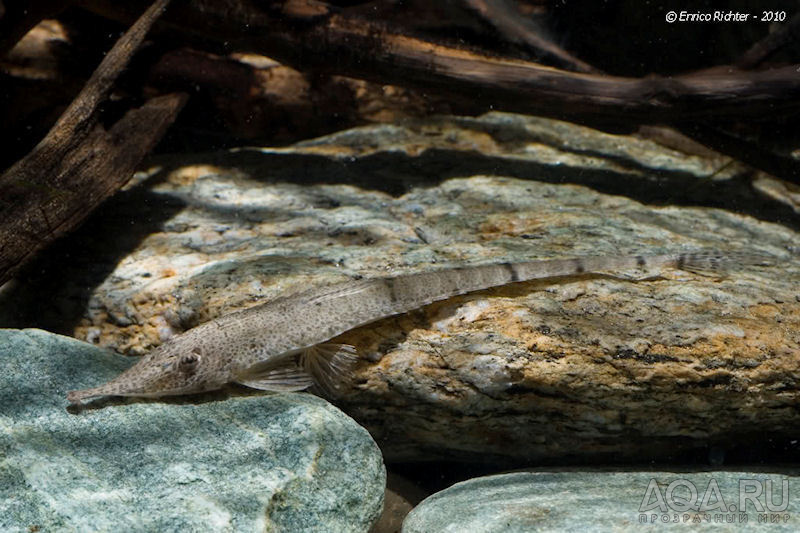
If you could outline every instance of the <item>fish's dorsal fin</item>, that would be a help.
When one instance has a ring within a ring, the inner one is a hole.
[[[276,361],[257,363],[246,370],[236,378],[236,382],[255,389],[277,392],[290,392],[304,390],[314,384],[314,380],[308,372],[297,365],[295,357],[286,357]]]
[[[351,385],[353,377],[353,367],[360,358],[354,346],[345,344],[323,343],[303,349],[300,353],[298,363],[305,371],[313,377],[315,387],[325,396],[332,398],[339,396],[343,390]]]
[[[377,283],[380,283],[381,279],[364,279],[362,280],[340,283],[319,289],[313,289],[304,300],[304,303],[309,304],[321,301],[357,294],[372,287]]]

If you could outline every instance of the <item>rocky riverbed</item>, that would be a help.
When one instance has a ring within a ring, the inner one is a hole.
[[[124,451],[138,437],[122,431],[128,417],[151,420],[160,430],[146,435],[167,454],[182,438],[168,436],[175,426],[206,449],[201,475],[183,472],[198,455],[182,445],[164,482],[181,498],[184,473],[203,484],[221,486],[216,474],[249,480],[235,489],[251,494],[252,514],[208,496],[232,530],[247,530],[274,497],[277,471],[294,487],[308,484],[311,496],[286,496],[286,508],[310,506],[309,531],[343,509],[341,530],[358,530],[378,517],[382,464],[368,451],[374,438],[388,463],[452,461],[501,468],[577,462],[595,464],[694,459],[719,463],[743,450],[754,457],[767,446],[789,458],[796,448],[800,307],[797,218],[791,197],[751,182],[745,169],[713,153],[672,148],[641,137],[614,135],[550,120],[495,113],[476,118],[451,117],[354,129],[284,148],[243,148],[231,152],[158,157],[76,234],[61,242],[0,293],[0,327],[40,327],[86,341],[81,346],[31,330],[3,332],[16,347],[3,361],[14,371],[4,391],[9,398],[29,398],[46,388],[46,402],[31,416],[11,413],[3,422],[12,434],[40,436],[8,440],[7,478],[31,492],[11,508],[25,528],[45,519],[26,469],[49,455],[35,444],[47,436],[47,410],[57,410],[59,431],[108,436],[121,456],[154,470],[164,462],[145,447]],[[363,356],[351,388],[333,402],[356,423],[323,401],[307,395],[259,396],[234,388],[208,400],[122,402],[73,416],[64,411],[63,391],[104,382],[123,363],[98,348],[138,356],[176,334],[218,316],[308,288],[360,277],[378,277],[475,264],[584,256],[646,255],[699,250],[764,253],[776,259],[770,268],[731,264],[727,272],[712,275],[678,270],[599,272],[523,283],[457,297],[353,330],[335,340],[354,345]],[[94,455],[92,439],[70,437],[62,454],[75,456],[65,470],[87,494],[118,490],[98,483],[86,465]],[[226,449],[214,431],[239,437],[242,469],[223,473],[204,460]],[[370,480],[317,479],[312,448],[344,461],[328,469]],[[150,482],[137,476],[119,504],[150,506],[172,501],[137,493]],[[303,460],[273,455],[269,443],[277,439],[304,452]],[[370,486],[357,507],[344,485]],[[258,455],[260,475],[246,470],[248,453]],[[40,375],[35,387],[25,383],[25,374]],[[280,437],[272,431],[287,425],[293,429]],[[327,426],[343,428],[328,436]],[[330,448],[324,439],[342,440]]]

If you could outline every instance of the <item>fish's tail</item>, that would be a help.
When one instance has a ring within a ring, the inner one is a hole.
[[[703,275],[725,275],[731,270],[743,267],[766,266],[775,266],[777,259],[773,256],[752,252],[697,251],[680,254],[673,257],[672,264],[675,268]]]

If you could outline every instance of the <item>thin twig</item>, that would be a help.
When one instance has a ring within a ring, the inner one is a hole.
[[[574,56],[548,39],[540,35],[538,29],[532,22],[518,11],[515,4],[506,0],[464,0],[465,4],[489,23],[507,40],[515,44],[524,46],[534,53],[554,58],[564,65],[577,72],[592,73],[600,73],[600,70]]]
[[[757,66],[778,50],[793,41],[800,41],[800,13],[798,13],[787,22],[755,44],[743,54],[736,64],[737,67],[743,69],[751,69]]]

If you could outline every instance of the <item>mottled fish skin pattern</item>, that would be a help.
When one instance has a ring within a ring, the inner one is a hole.
[[[654,271],[669,268],[701,272],[723,272],[730,266],[741,264],[769,264],[763,255],[704,252],[669,255],[590,257],[457,267],[393,277],[357,280],[316,288],[223,316],[203,324],[174,337],[144,356],[132,367],[113,380],[96,388],[70,392],[67,397],[70,403],[78,403],[89,398],[106,395],[148,397],[187,394],[218,389],[230,382],[240,382],[266,390],[299,390],[341,374],[344,364],[331,359],[308,361],[325,351],[308,350],[348,330],[390,316],[406,312],[453,296],[512,283],[559,276],[579,275],[586,273],[611,273],[635,269]],[[251,375],[258,367],[265,368],[270,379],[259,381]]]

